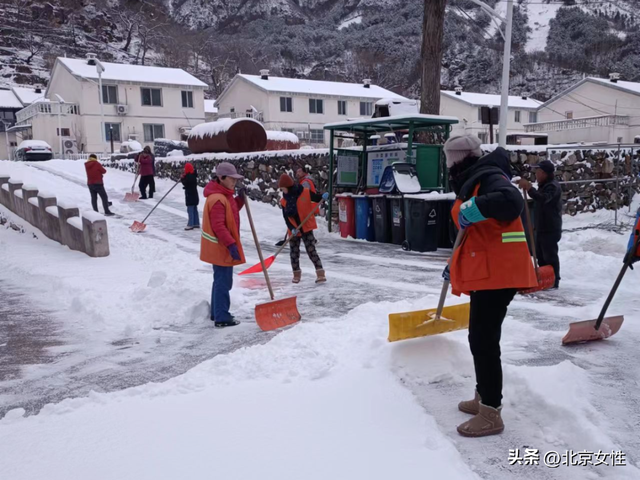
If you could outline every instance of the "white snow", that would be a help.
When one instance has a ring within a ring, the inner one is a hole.
[[[21,185],[24,183],[23,180],[15,178],[10,178],[8,182],[8,184],[15,185]]]
[[[403,196],[406,198],[411,198],[424,200],[439,201],[451,201],[456,199],[455,193],[428,192],[430,193],[414,194],[407,194]]]
[[[105,69],[102,75],[102,80],[124,81],[131,82],[139,82],[143,84],[158,84],[203,87],[207,87],[207,85],[182,69],[175,68],[109,63],[111,62],[101,62]],[[55,63],[59,63],[63,68],[67,68],[71,73],[77,76],[98,80],[98,73],[95,65],[89,65],[86,59],[77,59],[58,57]],[[55,65],[51,76],[53,77],[57,66]]]
[[[262,126],[261,123],[254,119],[242,117],[234,119],[226,118],[212,122],[202,123],[197,125],[192,128],[189,134],[189,138],[203,138],[206,136],[212,137],[219,134],[219,133],[228,131],[233,125],[239,122],[253,122]]]
[[[38,187],[34,185],[29,184],[27,185],[23,185],[22,189],[26,191],[38,191]]]
[[[31,197],[28,199],[28,203],[36,207],[39,207],[39,202],[37,197]]]
[[[34,88],[15,86],[10,88],[19,100],[23,106],[27,106],[37,101],[47,101],[44,97],[44,89],[38,94]]]
[[[23,191],[21,189],[17,189],[13,191],[14,196],[15,196],[19,198],[23,198]]]
[[[66,210],[75,208],[79,208],[77,203],[73,203],[65,200],[58,199],[57,204],[57,206],[61,208]]]
[[[184,157],[184,154],[182,150],[172,150],[167,153],[167,157]]]
[[[289,142],[297,144],[299,143],[299,138],[294,133],[288,132],[269,130],[266,131],[268,140],[277,141]]]
[[[5,184],[2,184],[1,188],[6,191],[8,192],[10,191],[8,183],[3,183]]]
[[[19,149],[24,148],[41,149],[45,148],[51,150],[51,146],[45,141],[39,140],[24,140],[19,144],[17,148]]]
[[[263,80],[260,76],[240,74],[236,76],[253,84],[266,91],[274,92],[295,93],[310,95],[333,96],[338,96],[360,98],[373,98],[377,99],[386,98],[395,98],[406,99],[406,98],[391,91],[375,85],[370,85],[370,88],[365,88],[363,84],[323,81],[269,76],[268,80]]]
[[[56,195],[50,192],[39,191],[38,193],[38,197],[42,197],[44,199],[56,198]]]
[[[82,213],[82,218],[86,218],[89,222],[93,223],[99,221],[105,220],[105,216],[101,214],[92,210],[84,210]]]
[[[444,90],[440,93],[452,98],[476,106],[492,106],[490,107],[500,106],[501,102],[501,96],[496,94],[489,94],[469,92],[462,91],[460,95],[458,95],[453,91],[446,91]],[[534,99],[529,97],[526,100],[519,96],[509,96],[508,105],[512,108],[537,109],[543,102]]]
[[[214,99],[205,99],[204,102],[204,109],[205,113],[209,113],[213,114],[218,113],[218,109],[215,105],[216,100]]]
[[[0,89],[0,108],[6,108],[10,109],[23,108],[23,106],[20,101],[12,91],[8,90]]]
[[[56,217],[57,219],[59,216],[59,212],[57,206],[48,206],[50,207],[46,207],[45,211],[49,214]]]
[[[67,219],[67,223],[75,228],[79,230],[83,230],[82,219],[79,217],[72,217]]]
[[[348,18],[342,21],[338,27],[338,30],[341,30],[355,24],[361,24],[363,19],[362,15],[360,14],[355,15],[357,16],[351,16]]]
[[[640,94],[640,83],[636,82],[622,81],[620,80],[616,83],[611,82],[610,79],[605,79],[593,77],[588,77],[586,80],[606,85],[613,88],[623,89],[635,94]]]
[[[525,49],[528,54],[536,51],[544,51],[547,44],[550,27],[550,23],[556,16],[559,9],[563,7],[562,2],[554,2],[548,3],[537,0],[530,2],[523,2],[528,16],[528,26],[531,28]]]

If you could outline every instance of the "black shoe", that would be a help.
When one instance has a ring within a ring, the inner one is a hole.
[[[111,201],[109,201],[108,204],[109,208],[110,207],[113,205]]]
[[[114,216],[115,214],[113,212],[109,211],[107,212],[105,212],[104,215],[107,216]]]
[[[139,199],[141,200],[145,200],[148,198],[145,196],[140,196]]]
[[[187,226],[183,229],[186,231],[189,231],[194,229],[196,227],[192,226]]]
[[[216,328],[220,328],[231,327],[239,325],[241,322],[233,319],[231,320],[226,322],[222,322],[214,321],[214,324]]]

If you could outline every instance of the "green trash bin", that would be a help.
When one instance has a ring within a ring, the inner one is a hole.
[[[439,208],[436,201],[422,199],[420,195],[409,195],[404,197],[405,226],[406,238],[402,245],[403,250],[410,251],[427,252],[436,251],[438,247],[438,226]]]

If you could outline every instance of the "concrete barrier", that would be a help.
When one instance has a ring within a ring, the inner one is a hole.
[[[82,218],[77,206],[63,202],[58,202],[55,195],[39,191],[35,186],[23,186],[23,181],[11,179],[8,175],[0,175],[0,204],[22,218],[41,231],[47,237],[68,247],[73,250],[79,251],[93,257],[107,257],[110,253],[107,221],[103,215],[92,211],[83,212]]]

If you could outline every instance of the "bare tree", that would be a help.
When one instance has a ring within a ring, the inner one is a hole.
[[[424,0],[423,39],[421,57],[422,64],[421,87],[421,113],[430,114],[440,114],[440,86],[441,68],[443,53],[443,44],[444,20],[447,0]]]
[[[145,66],[146,56],[154,40],[160,37],[160,29],[167,26],[167,23],[161,23],[151,26],[143,22],[138,26],[138,36],[140,40],[140,46],[139,44],[138,54],[141,54],[140,59],[140,64]]]
[[[25,44],[26,49],[29,53],[29,55],[25,61],[29,65],[33,58],[44,50],[44,44],[41,37],[34,35],[30,32],[26,39]]]

